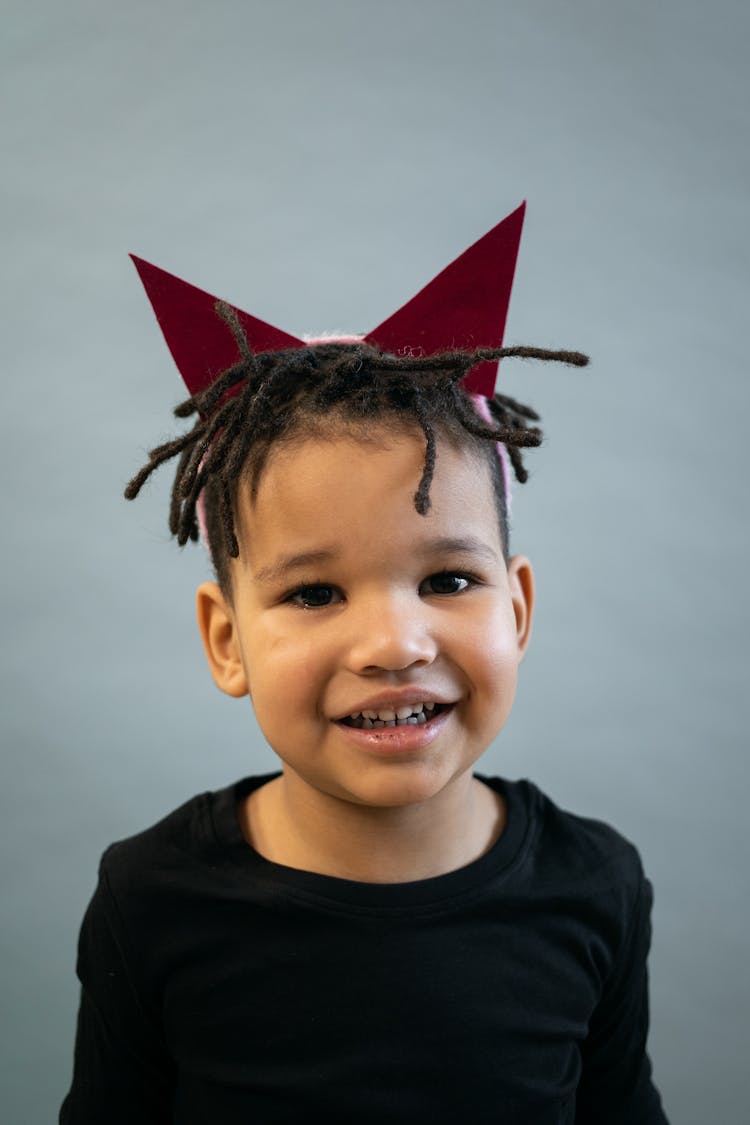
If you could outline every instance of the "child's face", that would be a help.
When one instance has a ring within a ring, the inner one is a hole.
[[[198,595],[199,618],[209,661],[218,686],[233,696],[250,693],[259,726],[285,766],[307,784],[338,798],[367,805],[402,805],[429,800],[469,769],[503,727],[512,706],[519,664],[529,637],[533,592],[530,564],[516,556],[506,569],[488,464],[440,439],[429,514],[418,515],[413,500],[423,468],[424,440],[408,430],[375,432],[373,441],[359,442],[344,432],[327,440],[316,438],[273,450],[262,474],[255,503],[242,494],[237,515],[240,558],[232,563],[233,605],[228,604],[214,583],[203,584]],[[346,718],[364,711],[385,712],[426,704],[416,724],[368,727]]]

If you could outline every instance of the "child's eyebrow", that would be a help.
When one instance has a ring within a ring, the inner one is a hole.
[[[295,571],[301,570],[334,560],[338,552],[328,549],[321,549],[315,551],[296,553],[291,555],[279,557],[273,564],[259,568],[253,575],[256,581],[264,583],[279,581]]]
[[[337,550],[324,548],[314,551],[302,552],[280,557],[272,564],[259,568],[253,575],[255,581],[262,583],[271,583],[279,581],[298,571],[335,561],[340,554]],[[439,537],[419,544],[414,553],[427,559],[434,555],[449,553],[480,556],[492,563],[498,563],[501,555],[489,545],[477,537],[469,535],[464,537]]]
[[[428,542],[421,553],[428,554],[446,553],[450,554],[455,553],[481,556],[491,562],[500,562],[500,553],[484,541],[472,535],[468,535],[464,537],[441,537]]]

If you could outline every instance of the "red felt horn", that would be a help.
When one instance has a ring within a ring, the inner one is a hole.
[[[191,396],[208,387],[218,376],[241,358],[238,347],[227,324],[215,312],[217,298],[202,290],[131,254],[171,353]],[[305,346],[303,341],[236,308],[237,314],[250,346],[256,352],[279,350]]]
[[[499,348],[502,344],[525,210],[525,203],[466,250],[394,314],[364,337],[385,351],[397,353],[416,348],[426,355],[453,349]],[[494,394],[497,362],[487,362],[478,365],[467,374],[462,384],[468,391],[490,397]]]

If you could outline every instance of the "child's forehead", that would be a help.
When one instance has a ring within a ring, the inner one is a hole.
[[[238,499],[237,519],[240,542],[239,569],[279,578],[286,559],[295,559],[307,575],[319,565],[346,568],[347,575],[379,575],[409,569],[421,559],[439,565],[435,557],[459,551],[459,544],[474,544],[463,553],[478,551],[501,563],[503,550],[488,464],[482,469],[471,450],[453,447],[444,439],[439,443],[429,511],[420,515],[413,501],[423,469],[425,441],[417,431],[385,429],[362,443],[345,431],[325,438],[309,436],[278,451],[265,469],[254,497],[248,489]]]
[[[316,470],[339,476],[342,482],[356,481],[376,469],[380,472],[394,460],[404,467],[405,455],[408,449],[407,461],[421,475],[426,453],[426,437],[416,421],[407,418],[379,419],[364,422],[352,417],[329,414],[309,421],[269,449],[263,472],[264,477],[272,471],[278,476],[302,477]],[[487,466],[487,457],[474,441],[461,442],[452,434],[435,425],[434,430],[436,465],[440,465],[441,475],[454,476],[469,465],[474,473],[478,465]]]
[[[265,525],[288,526],[290,535],[300,525],[309,525],[332,514],[350,515],[365,505],[370,519],[376,512],[382,528],[388,528],[396,515],[416,527],[450,507],[466,521],[480,516],[495,519],[494,493],[487,458],[471,445],[459,445],[437,432],[434,477],[431,486],[431,508],[425,517],[414,510],[414,496],[425,466],[426,442],[420,429],[407,423],[395,425],[379,424],[362,431],[354,424],[327,425],[320,432],[300,432],[294,440],[277,445],[270,452],[253,496],[244,488],[239,498],[240,518],[253,524],[262,519]]]

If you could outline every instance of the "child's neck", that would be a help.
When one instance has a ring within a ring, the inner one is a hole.
[[[452,788],[448,798],[428,809],[374,809],[317,794],[311,801],[309,786],[303,789],[285,774],[252,792],[238,810],[245,840],[266,859],[289,867],[354,881],[373,883],[409,882],[435,877],[459,869],[486,854],[502,834],[507,816],[502,796],[469,773],[459,780],[464,784]]]

